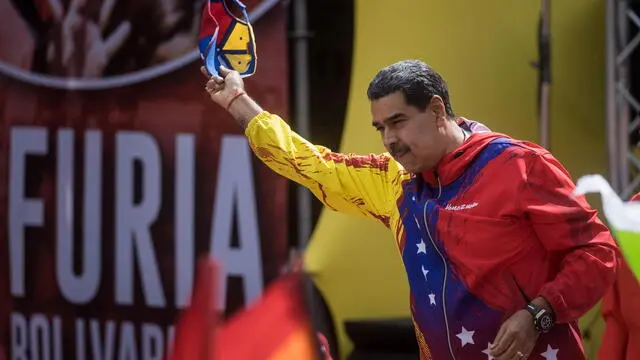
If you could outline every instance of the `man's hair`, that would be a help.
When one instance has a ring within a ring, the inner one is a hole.
[[[422,111],[426,110],[427,106],[435,94],[440,96],[444,103],[446,114],[450,119],[455,117],[449,98],[449,94],[447,85],[443,78],[427,64],[418,60],[403,60],[390,65],[380,70],[370,83],[367,92],[369,100],[377,100],[399,91],[403,94],[407,104],[415,107]]]

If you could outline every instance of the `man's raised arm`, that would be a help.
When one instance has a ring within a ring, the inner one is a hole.
[[[212,76],[207,83],[206,89],[213,101],[225,108],[244,129],[253,152],[268,166],[277,173],[310,189],[318,199],[331,209],[342,212],[376,219],[388,226],[390,212],[395,202],[390,200],[393,196],[390,184],[400,173],[395,162],[387,155],[348,155],[335,153],[325,147],[314,145],[291,130],[288,124],[278,116],[265,111],[245,93],[243,81],[237,72],[221,68],[222,77]],[[204,68],[203,73],[209,78]]]

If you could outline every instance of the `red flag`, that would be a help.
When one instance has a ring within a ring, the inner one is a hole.
[[[221,360],[316,360],[319,349],[309,320],[306,314],[302,293],[300,276],[295,274],[288,274],[272,283],[265,291],[262,297],[258,302],[234,316],[217,332],[215,349],[216,359]]]
[[[212,339],[217,325],[217,317],[215,303],[219,268],[213,259],[205,258],[198,263],[196,279],[190,306],[181,314],[176,330],[173,345],[168,360],[214,360],[214,352]]]
[[[218,269],[214,261],[208,259],[200,262],[191,305],[182,313],[177,327],[173,347],[167,360],[317,360],[319,351],[316,335],[306,314],[301,285],[302,281],[299,274],[288,274],[273,282],[265,291],[262,297],[254,304],[235,315],[226,323],[216,328],[215,288]]]

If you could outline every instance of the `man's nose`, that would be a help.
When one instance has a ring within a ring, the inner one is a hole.
[[[394,144],[397,143],[397,137],[395,132],[390,130],[386,129],[383,134],[383,144],[384,144],[386,148],[388,148]]]

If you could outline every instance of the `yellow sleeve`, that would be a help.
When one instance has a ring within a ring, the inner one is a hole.
[[[391,179],[396,178],[389,169],[390,165],[397,171],[389,155],[359,155],[335,153],[328,149],[311,143],[294,132],[279,116],[263,112],[250,121],[245,132],[253,151],[266,165],[279,174],[308,188],[326,206],[336,211],[376,219],[388,226],[391,206],[396,203],[392,198]]]

